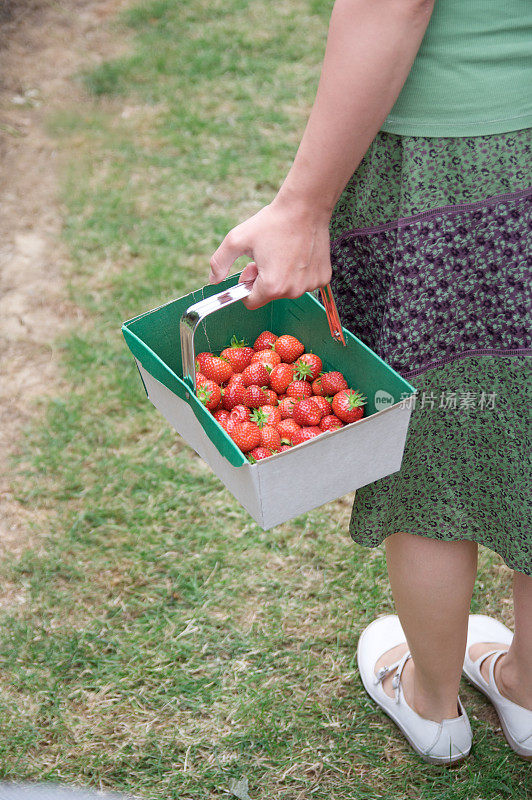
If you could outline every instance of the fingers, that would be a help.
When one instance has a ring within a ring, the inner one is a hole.
[[[211,271],[209,277],[209,283],[218,283],[227,277],[230,269],[236,259],[243,254],[252,257],[252,253],[249,247],[239,234],[238,226],[228,233],[218,248],[211,257],[210,262]]]
[[[255,262],[250,262],[242,271],[239,282],[253,281],[257,278],[258,272],[257,266]]]

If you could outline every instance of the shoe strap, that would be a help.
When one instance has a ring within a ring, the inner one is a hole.
[[[392,686],[394,690],[395,703],[399,703],[400,697],[400,684],[403,670],[407,660],[412,657],[410,651],[408,651],[399,659],[390,665],[386,665],[380,668],[374,679],[374,684],[377,685],[382,682],[385,677],[390,673],[396,670],[395,674],[392,680]]]
[[[498,650],[493,652],[493,658],[490,664],[489,669],[489,684],[497,694],[503,697],[500,692],[497,685],[494,675],[494,671],[496,663],[500,657],[508,652],[507,650]]]
[[[395,691],[395,702],[400,703],[401,680],[403,671],[406,663],[411,657],[410,651],[407,651],[403,656],[399,662],[396,672],[392,680],[392,686]]]
[[[500,655],[507,652],[507,650],[494,649],[486,652],[479,657],[475,663],[480,673],[481,667],[485,660],[492,656],[496,656],[492,661],[492,666]],[[491,668],[490,671],[491,674]]]

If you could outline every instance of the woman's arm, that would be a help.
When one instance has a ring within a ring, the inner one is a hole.
[[[211,282],[216,283],[225,278],[236,258],[245,254],[254,260],[243,270],[242,279],[255,278],[252,293],[245,302],[248,308],[257,308],[277,297],[297,298],[306,291],[327,284],[331,278],[329,224],[335,205],[349,179],[392,108],[407,77],[431,16],[434,0],[336,0],[332,12],[322,70],[314,104],[293,164],[273,201],[253,216],[230,231],[211,258]]]

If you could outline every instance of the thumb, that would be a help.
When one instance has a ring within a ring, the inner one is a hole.
[[[209,278],[209,283],[218,283],[227,277],[230,269],[234,262],[239,256],[244,255],[252,256],[251,250],[243,241],[241,237],[234,228],[226,236],[218,248],[211,257],[210,262],[211,272]]]

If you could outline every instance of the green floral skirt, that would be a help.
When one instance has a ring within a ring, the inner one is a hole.
[[[390,534],[401,531],[444,540],[471,539],[499,553],[509,567],[532,575],[531,455],[530,414],[532,387],[530,357],[532,353],[530,276],[532,271],[532,130],[467,138],[425,138],[379,133],[338,201],[330,224],[333,273],[332,286],[343,323],[417,388],[401,470],[357,491],[350,522],[351,539],[363,546],[376,547]]]

